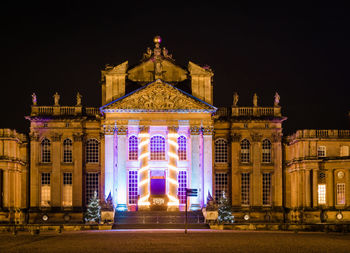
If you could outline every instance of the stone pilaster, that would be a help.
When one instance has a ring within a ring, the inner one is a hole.
[[[190,198],[190,206],[192,210],[195,209],[200,209],[200,196],[202,191],[201,186],[201,168],[200,163],[201,165],[200,156],[200,128],[195,126],[194,126],[190,128],[191,134],[191,188],[198,189],[199,196]]]
[[[177,128],[175,127],[168,127],[168,143],[169,147],[168,152],[169,161],[168,170],[168,181],[167,179],[169,192],[168,193],[169,200],[168,204],[171,208],[178,207],[179,203],[179,201],[177,195],[178,184],[177,179],[177,166],[178,156],[177,151],[178,147],[177,140]]]
[[[127,173],[126,168],[127,146],[127,128],[125,127],[118,127],[116,142],[116,149],[115,153],[117,153],[116,166],[114,178],[114,182],[118,182],[117,183],[114,187],[114,189],[117,189],[117,209],[120,210],[126,210],[127,208]]]
[[[77,133],[73,134],[73,157],[74,161],[73,180],[73,188],[72,192],[73,196],[73,207],[82,207],[83,203],[82,204],[83,196],[82,188],[83,176],[82,174],[83,170],[83,141],[84,135],[81,133]]]
[[[150,140],[149,131],[149,127],[142,127],[140,130],[139,139],[140,137],[139,144],[139,148],[140,158],[139,156],[140,164],[140,168],[138,172],[139,182],[139,192],[140,196],[138,202],[139,209],[148,209],[150,204],[149,201],[150,192],[149,186],[150,188],[150,180],[149,157],[149,144]]]
[[[105,188],[104,190],[105,194],[105,198],[107,197],[110,191],[113,199],[114,205],[116,204],[116,189],[114,185],[115,178],[114,177],[114,147],[115,149],[114,140],[114,133],[112,132],[107,132],[104,137],[105,141],[105,151],[104,149],[105,161],[104,171],[105,179]]]
[[[213,195],[213,153],[212,149],[213,143],[213,127],[207,127],[203,129],[203,182],[204,180],[203,187],[204,191],[203,192],[203,202],[205,206],[208,195],[209,192],[212,197]]]
[[[52,135],[51,138],[52,139],[51,146],[52,144],[51,152],[51,156],[52,166],[50,182],[51,192],[51,207],[60,207],[61,205],[61,195],[62,197],[61,190],[61,158],[61,134],[55,133],[57,134]]]

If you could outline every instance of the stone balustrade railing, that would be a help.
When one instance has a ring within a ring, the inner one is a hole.
[[[309,129],[305,129],[303,130],[299,130],[294,134],[289,137],[292,139],[311,138],[350,138],[350,130],[323,130]]]
[[[281,117],[281,107],[278,106],[274,107],[237,107],[233,106],[232,109],[232,116],[254,116],[258,117],[263,116],[274,116]]]
[[[31,116],[51,116],[49,115],[56,116],[70,116],[79,115],[83,114],[89,116],[95,116],[100,114],[99,108],[92,107],[72,106],[32,106]]]

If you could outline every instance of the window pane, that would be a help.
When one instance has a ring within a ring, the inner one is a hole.
[[[263,192],[263,205],[271,205],[271,173],[263,173]]]
[[[265,163],[270,163],[271,161],[271,142],[269,140],[265,139],[262,144],[262,162]]]
[[[63,146],[63,162],[66,163],[71,163],[73,161],[72,156],[72,141],[70,139],[66,139],[65,141],[64,139]]]
[[[129,160],[138,160],[138,140],[136,136],[131,136],[129,139]]]
[[[180,204],[186,204],[186,197],[187,179],[187,172],[185,171],[179,171],[178,176],[178,185],[179,183],[178,190],[178,195]]]
[[[128,180],[129,181],[128,188],[129,204],[137,204],[138,196],[138,171],[129,171],[129,175]]]
[[[187,143],[186,138],[185,136],[182,136],[178,137],[178,154],[179,160],[187,160]]]
[[[324,184],[319,184],[318,187],[318,203],[321,204],[326,204],[326,185]]]
[[[49,140],[45,138],[45,139],[42,140],[41,145],[41,161],[45,163],[46,161],[47,163],[51,162],[51,155],[50,140]]]
[[[219,139],[215,141],[215,162],[218,163],[227,163],[228,161],[228,156],[227,151],[228,153],[227,141],[223,139]]]
[[[165,138],[161,136],[153,136],[150,141],[150,160],[165,160]]]
[[[223,193],[228,199],[230,198],[228,188],[228,173],[218,172],[216,173],[215,174],[215,199],[218,201],[223,197]]]
[[[44,207],[49,207],[50,205],[51,194],[50,177],[50,173],[42,173],[41,176],[41,206]]]
[[[92,197],[94,196],[94,192],[96,191],[98,197],[99,195],[99,177],[98,173],[87,173],[86,176],[86,190],[85,195],[86,199],[85,200],[87,205]]]
[[[250,174],[248,173],[242,173],[241,176],[241,204],[244,205],[249,205],[250,203]]]
[[[250,162],[250,142],[246,139],[245,139],[241,141],[241,162],[246,163]]]
[[[91,139],[87,141],[86,148],[86,162],[89,163],[98,163],[99,161],[99,144],[97,140],[95,139]]]
[[[340,205],[344,205],[345,203],[345,183],[338,183],[337,186],[337,204]]]

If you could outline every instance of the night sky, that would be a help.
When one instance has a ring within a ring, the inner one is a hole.
[[[30,1],[24,3],[14,2],[2,4],[1,11],[1,93],[0,108],[2,117],[0,128],[14,128],[22,132],[29,132],[29,123],[23,118],[30,113],[31,95],[34,91],[38,95],[38,105],[53,105],[53,94],[57,91],[61,96],[60,105],[74,105],[77,90],[83,95],[83,104],[90,106],[101,106],[100,70],[108,63],[116,65],[128,60],[130,65],[137,64],[148,46],[153,48],[153,37],[158,34],[163,38],[161,46],[166,46],[178,65],[186,67],[189,60],[200,65],[208,65],[214,70],[214,106],[231,106],[233,92],[238,92],[240,97],[238,104],[242,106],[251,106],[253,93],[258,93],[260,106],[272,106],[275,92],[280,94],[283,114],[289,118],[284,124],[285,134],[289,134],[299,129],[311,128],[324,129],[349,129],[349,119],[347,115],[350,109],[349,94],[350,89],[349,66],[350,51],[349,20],[349,10],[343,6],[333,4],[308,6],[304,4],[300,6],[257,6],[248,8],[236,5],[218,7],[202,3],[183,5],[179,2],[172,2],[174,7],[161,8],[164,4],[148,1],[144,3],[132,2],[132,4],[119,6],[120,1],[100,1],[96,3],[61,1],[56,4],[40,4]]]

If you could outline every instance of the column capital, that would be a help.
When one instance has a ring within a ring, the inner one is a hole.
[[[202,130],[203,135],[212,135],[214,134],[214,130],[213,126],[206,126],[208,127],[203,127]]]
[[[83,141],[84,137],[84,134],[82,133],[73,133],[73,139],[75,142],[79,142]]]
[[[272,142],[281,142],[282,138],[282,133],[276,132],[278,133],[272,133],[271,136]]]
[[[148,133],[150,128],[149,126],[139,126],[139,132],[142,133]]]
[[[62,134],[58,133],[54,133],[51,135],[51,139],[55,142],[57,142],[61,141]]]
[[[238,133],[231,133],[230,138],[231,136],[231,141],[234,142],[240,142],[240,141],[242,137],[242,135]]]
[[[190,129],[190,134],[193,135],[199,135],[201,131],[201,128],[198,126],[191,126]]]
[[[127,135],[128,129],[128,127],[124,126],[118,126],[116,132],[117,130],[117,135]]]
[[[260,142],[262,139],[263,135],[258,133],[251,133],[251,137],[254,142]]]

